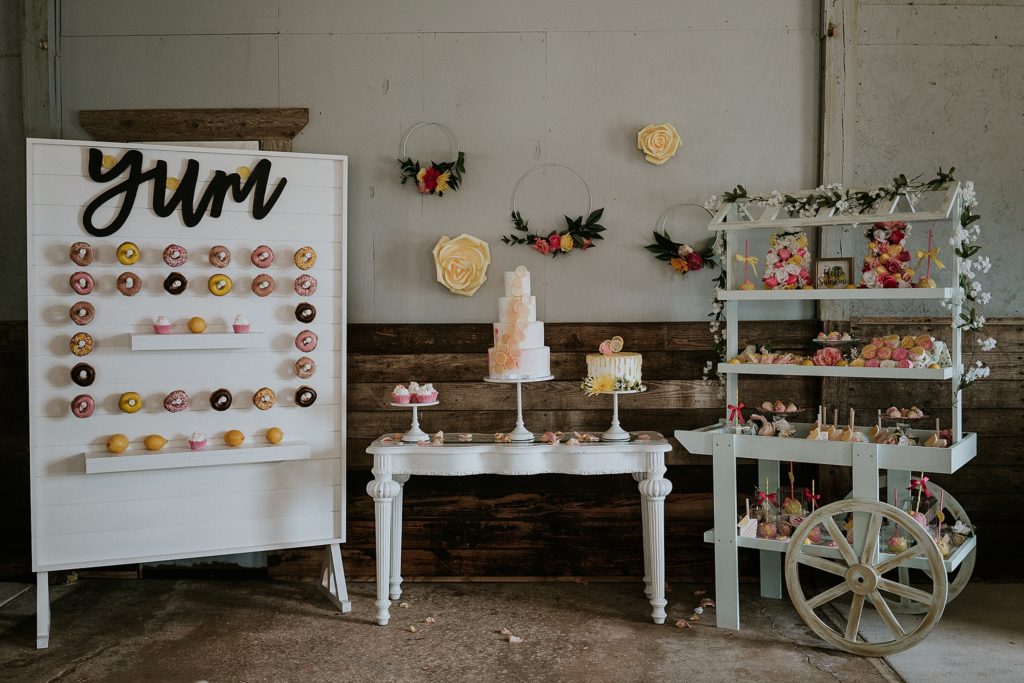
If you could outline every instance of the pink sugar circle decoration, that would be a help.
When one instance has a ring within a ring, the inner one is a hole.
[[[527,305],[521,300],[517,300],[513,305],[513,310],[516,314],[523,315],[527,314],[529,310]]]
[[[528,325],[528,321],[524,318],[520,318],[515,321],[515,328],[519,330],[523,330]]]
[[[508,352],[509,357],[517,361],[521,356],[521,350],[518,348],[511,348]]]
[[[507,362],[508,358],[507,354],[503,351],[499,350],[496,350],[494,358],[496,365],[503,366]]]
[[[599,352],[603,355],[612,355],[611,340],[604,340],[599,346]]]
[[[520,330],[516,330],[512,335],[513,340],[517,343],[521,343],[525,338],[525,334]]]

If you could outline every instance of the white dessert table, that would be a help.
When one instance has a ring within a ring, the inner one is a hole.
[[[570,444],[563,442],[556,444],[538,441],[530,443],[496,443],[493,434],[473,434],[473,441],[460,441],[457,434],[448,435],[449,441],[441,445],[401,443],[401,434],[388,434],[374,441],[366,450],[374,456],[373,478],[365,489],[375,502],[377,569],[377,623],[388,624],[390,604],[401,597],[402,489],[411,476],[462,476],[482,474],[514,475],[555,474],[586,475],[631,474],[639,484],[643,531],[645,592],[652,607],[652,619],[660,625],[666,620],[664,529],[664,500],[673,487],[665,477],[665,453],[673,448],[661,434],[654,432],[633,432],[629,441]]]

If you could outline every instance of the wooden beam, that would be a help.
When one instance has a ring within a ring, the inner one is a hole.
[[[231,109],[145,109],[123,110],[84,110],[79,113],[79,123],[94,139],[114,142],[171,141],[220,141],[259,140],[263,149],[291,149],[290,141],[308,124],[308,108],[235,108]]]
[[[21,18],[22,102],[25,137],[60,138],[60,117],[55,74],[54,54],[57,46],[57,38],[55,28],[56,9],[54,0],[21,0]]]

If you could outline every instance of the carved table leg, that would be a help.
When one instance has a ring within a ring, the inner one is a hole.
[[[389,622],[389,608],[391,603],[388,597],[391,564],[390,560],[392,527],[391,523],[393,500],[400,493],[401,487],[390,475],[375,475],[375,479],[368,483],[366,491],[374,500],[377,562],[377,598],[376,603],[378,624],[385,625]]]
[[[652,618],[656,624],[663,624],[666,618],[665,579],[664,516],[664,499],[672,490],[671,482],[665,478],[664,457],[662,453],[648,453],[649,465],[647,477],[638,484],[642,499],[642,503],[647,513],[647,527],[645,535],[650,548],[650,565],[649,570],[651,592],[650,603],[653,607]]]
[[[650,559],[650,546],[648,534],[648,527],[649,527],[647,506],[641,501],[642,526],[643,542],[643,556],[644,572],[643,579],[645,596],[651,598]],[[639,472],[632,475],[635,481],[640,482],[646,477],[645,473]]]
[[[401,587],[403,579],[401,575],[402,531],[403,518],[402,511],[405,484],[409,479],[411,475],[393,475],[393,479],[399,486],[397,495],[393,499],[392,506],[391,529],[390,574],[390,589],[389,593],[391,601],[397,601],[401,596],[402,592]]]

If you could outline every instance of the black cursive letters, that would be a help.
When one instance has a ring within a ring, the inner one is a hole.
[[[161,217],[170,217],[180,205],[182,219],[187,227],[196,227],[209,210],[210,217],[216,218],[221,215],[225,200],[230,191],[232,202],[241,203],[253,194],[252,216],[257,220],[265,218],[279,199],[288,180],[283,177],[267,198],[271,161],[265,158],[255,164],[247,178],[243,180],[239,174],[217,170],[197,202],[195,196],[199,181],[199,163],[193,159],[188,160],[183,176],[169,198],[166,196],[167,162],[159,159],[153,168],[142,171],[143,157],[141,150],[128,150],[108,171],[102,168],[103,155],[101,150],[92,147],[89,151],[88,170],[90,178],[96,182],[105,183],[117,178],[127,169],[129,173],[124,180],[100,193],[86,207],[83,216],[83,227],[90,234],[101,238],[112,235],[122,227],[130,215],[140,187],[149,181],[153,180],[152,203],[154,212]],[[106,203],[123,194],[116,214],[106,226],[99,227],[93,224],[94,213]]]

